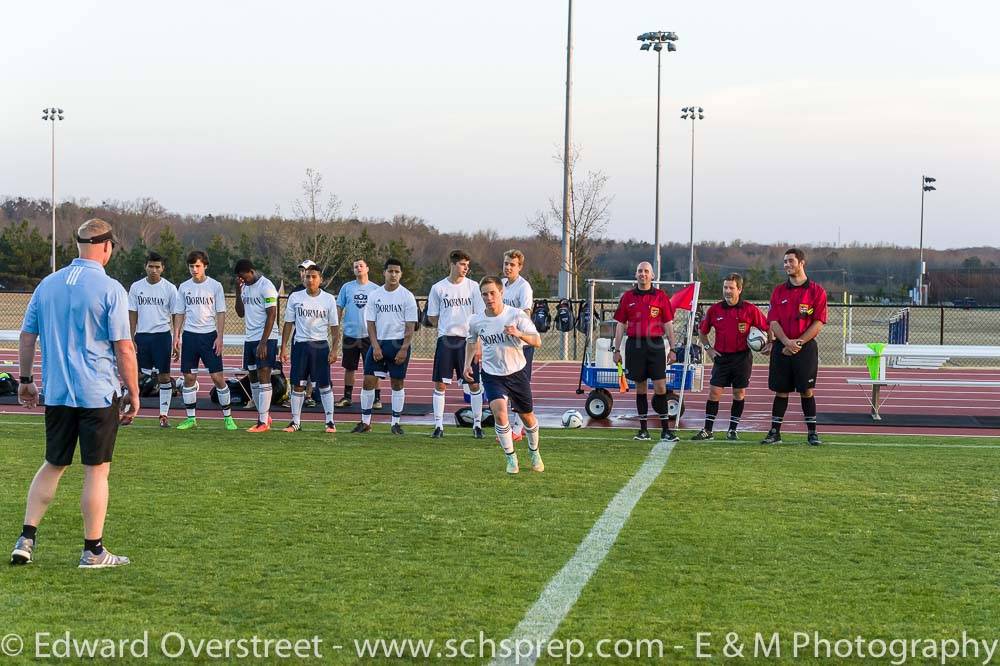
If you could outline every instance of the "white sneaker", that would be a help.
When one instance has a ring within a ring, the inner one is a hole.
[[[538,450],[531,450],[529,447],[529,453],[532,471],[539,472],[544,472],[544,464]]]
[[[517,457],[516,453],[506,454],[507,461],[506,472],[509,474],[515,474],[519,473],[519,466]]]
[[[92,551],[84,550],[80,558],[79,568],[89,569],[106,568],[128,565],[130,562],[129,558],[115,555],[105,548],[100,554],[94,554]]]

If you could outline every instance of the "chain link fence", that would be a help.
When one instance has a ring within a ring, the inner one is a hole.
[[[932,306],[904,306],[830,303],[828,321],[818,338],[821,365],[850,365],[852,360],[844,356],[844,344],[848,342],[863,343],[888,342],[890,321],[905,308],[909,308],[909,344],[1000,345],[1000,308],[971,308]],[[31,293],[0,291],[0,331],[16,331],[20,328]],[[413,355],[417,358],[432,358],[436,343],[436,330],[421,326],[413,338]],[[561,360],[561,335],[554,327],[542,336],[543,344],[534,357],[538,361]],[[577,330],[567,334],[568,359],[580,361],[585,351],[586,335]],[[243,320],[235,314],[235,299],[231,294],[227,299],[226,334],[240,334],[244,332]],[[617,307],[617,300],[595,300],[594,312],[598,320],[611,320]],[[1000,359],[951,359],[949,366],[1000,366]],[[678,310],[674,323],[677,341],[682,342],[690,312]],[[0,348],[16,348],[16,337],[0,342]],[[279,327],[284,313],[285,297],[279,302]],[[554,318],[557,298],[547,300]],[[418,303],[423,311],[427,299],[418,297]],[[574,301],[574,313],[578,313],[580,301]],[[767,311],[767,303],[757,303],[763,311]],[[706,309],[710,302],[703,301],[699,308]]]

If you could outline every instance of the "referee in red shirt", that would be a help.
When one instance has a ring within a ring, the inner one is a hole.
[[[827,294],[821,286],[809,280],[805,271],[806,263],[804,251],[792,247],[784,253],[783,264],[788,280],[775,288],[772,294],[767,318],[774,341],[770,356],[768,388],[775,392],[770,429],[762,444],[775,444],[781,442],[780,430],[788,404],[788,395],[793,390],[799,393],[808,433],[807,440],[810,445],[820,445],[821,441],[816,431],[816,404],[814,392],[818,369],[818,346],[815,339],[827,320]]]
[[[674,334],[672,325],[674,310],[667,293],[652,286],[653,271],[650,262],[642,262],[637,266],[636,275],[637,287],[623,294],[614,317],[617,322],[614,344],[614,363],[622,363],[621,343],[624,333],[628,335],[625,351],[625,373],[636,384],[636,404],[641,427],[634,439],[642,441],[651,440],[647,427],[648,400],[647,395],[647,380],[652,380],[654,387],[653,408],[661,422],[661,441],[676,442],[678,438],[669,427],[668,403],[666,385],[666,364],[674,360]],[[669,342],[669,348],[664,348],[664,334]]]
[[[746,393],[752,371],[753,357],[747,343],[747,337],[752,326],[767,332],[768,324],[762,312],[757,306],[742,299],[743,279],[739,273],[732,273],[723,280],[723,300],[710,306],[699,327],[699,338],[707,354],[713,362],[704,428],[691,439],[697,441],[714,439],[713,429],[724,388],[731,386],[733,398],[726,440],[738,441],[737,428],[744,409]],[[707,336],[715,328],[715,343],[713,348]]]

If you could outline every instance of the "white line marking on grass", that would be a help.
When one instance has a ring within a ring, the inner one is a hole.
[[[529,640],[534,647],[532,654],[526,658],[517,652],[506,659],[494,659],[490,664],[534,664],[539,655],[535,649],[546,643],[575,603],[584,587],[607,555],[637,502],[662,471],[674,447],[673,443],[661,442],[655,445],[639,470],[613,498],[577,549],[575,554],[549,582],[538,599],[513,631],[506,643],[511,646],[526,645]]]

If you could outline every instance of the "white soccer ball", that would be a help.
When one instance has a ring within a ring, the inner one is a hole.
[[[583,418],[579,411],[575,410],[568,410],[563,413],[561,421],[564,428],[581,428],[584,424]]]
[[[751,327],[747,337],[747,344],[750,349],[756,352],[762,351],[768,342],[768,338],[767,334],[756,327]]]

